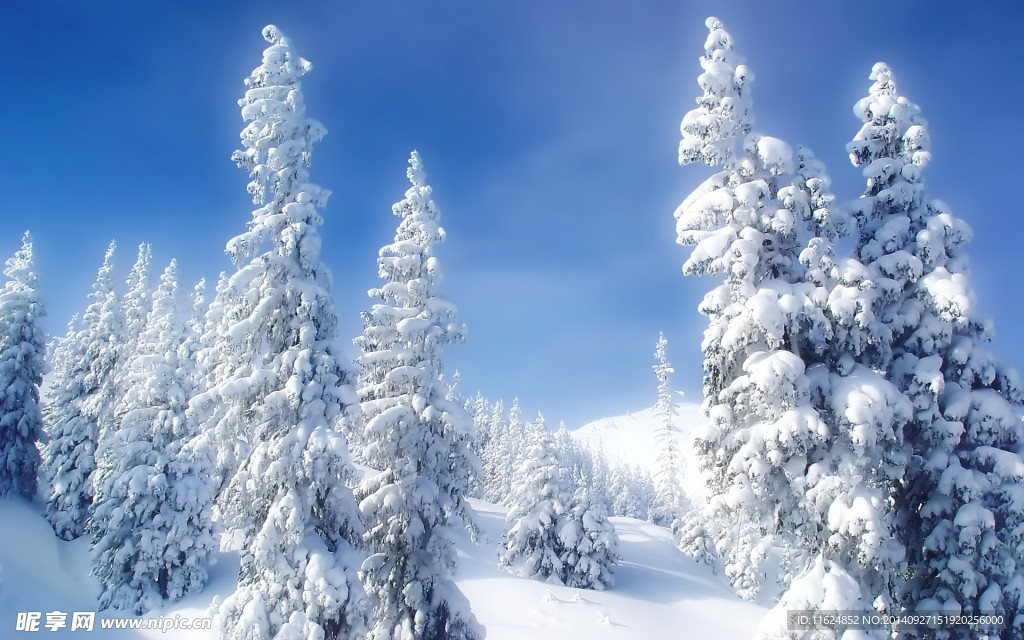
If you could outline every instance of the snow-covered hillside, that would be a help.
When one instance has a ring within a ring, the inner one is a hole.
[[[737,599],[714,575],[677,552],[667,531],[648,523],[626,518],[612,518],[621,539],[622,561],[617,572],[617,585],[610,591],[598,592],[555,586],[512,576],[497,568],[495,544],[503,533],[505,509],[473,500],[484,535],[477,545],[464,536],[460,539],[457,581],[491,640],[587,640],[601,638],[634,639],[663,637],[684,627],[690,638],[750,639],[766,609]],[[40,633],[49,638],[81,638],[85,632],[63,629],[53,633],[44,627],[47,612],[95,611],[98,585],[88,574],[88,541],[63,542],[56,538],[37,507],[20,499],[0,500],[0,637],[14,637],[19,612],[41,612]],[[220,554],[210,585],[204,591],[150,617],[206,617],[213,598],[223,599],[234,587],[238,561],[232,554]],[[99,620],[113,616],[106,612],[97,615],[95,637],[118,639],[214,640],[215,631],[100,630]]]
[[[634,464],[649,468],[653,468],[657,454],[656,433],[661,426],[660,420],[654,413],[654,408],[649,408],[619,416],[602,418],[584,425],[572,431],[577,441],[601,448],[612,462]],[[674,423],[678,431],[680,450],[686,451],[696,429],[706,421],[698,403],[677,403]]]
[[[657,432],[661,427],[660,419],[655,415],[653,407],[619,416],[603,418],[586,424],[571,432],[577,442],[601,450],[612,464],[636,465],[653,472],[658,451]],[[674,421],[684,468],[684,488],[691,497],[703,495],[703,483],[698,473],[691,444],[696,430],[707,421],[697,403],[677,403]]]

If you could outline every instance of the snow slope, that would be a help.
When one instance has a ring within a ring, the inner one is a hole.
[[[586,424],[571,432],[577,441],[602,448],[611,462],[616,462],[640,465],[646,468],[653,468],[657,454],[656,435],[661,424],[652,407],[620,416],[604,418]],[[706,421],[699,404],[689,403],[677,403],[674,424],[678,431],[680,450],[686,452],[690,450],[690,442],[696,429]]]
[[[577,442],[601,449],[612,464],[639,465],[650,472],[654,472],[657,453],[657,433],[661,426],[661,421],[654,413],[653,407],[619,416],[600,419],[570,431]],[[698,403],[677,403],[674,421],[680,451],[683,457],[684,477],[684,488],[692,500],[703,495],[703,482],[693,455],[692,440],[696,430],[706,422]]]
[[[555,586],[508,575],[497,568],[496,547],[504,527],[504,508],[472,500],[483,533],[477,545],[464,536],[459,543],[458,583],[467,596],[480,622],[487,628],[489,640],[547,640],[638,639],[669,637],[682,633],[689,638],[744,639],[752,637],[766,609],[737,599],[712,573],[678,554],[667,530],[639,520],[612,518],[620,537],[622,559],[614,589],[602,593]],[[0,638],[14,637],[18,611],[45,611],[95,611],[98,584],[88,574],[88,541],[63,542],[55,537],[36,505],[11,497],[0,503]],[[232,554],[220,554],[207,589],[152,616],[209,616],[208,607],[215,597],[222,599],[233,590],[239,560]],[[213,631],[99,630],[99,618],[112,618],[111,611],[97,615],[97,629],[92,634],[64,629],[55,633],[43,628],[37,633],[48,638],[92,637],[131,640],[157,638],[168,640],[214,640]]]

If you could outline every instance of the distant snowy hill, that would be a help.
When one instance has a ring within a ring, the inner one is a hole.
[[[576,441],[602,450],[611,463],[637,465],[653,473],[657,454],[657,433],[661,426],[660,420],[654,413],[653,407],[619,416],[604,418],[586,424],[571,432]],[[684,487],[690,496],[698,496],[703,494],[703,484],[698,474],[691,443],[696,430],[706,422],[698,403],[679,403],[676,408],[675,425],[678,430],[679,449],[683,456],[685,478]]]
[[[487,628],[489,640],[543,640],[644,639],[684,635],[691,638],[746,639],[752,637],[767,609],[738,600],[711,572],[680,555],[666,530],[648,523],[626,518],[612,518],[621,539],[622,561],[617,572],[617,585],[609,591],[599,592],[560,587],[511,576],[497,568],[496,546],[504,527],[505,509],[473,500],[483,534],[477,545],[464,536],[459,541],[458,583],[467,596],[480,622]],[[88,541],[63,542],[55,537],[36,506],[15,498],[0,501],[0,637],[14,637],[18,612],[40,611],[44,624],[46,612],[94,611],[98,586],[89,575]],[[214,598],[222,599],[233,590],[239,562],[234,554],[221,554],[207,589],[151,617],[205,617]],[[100,630],[99,619],[114,617],[112,611],[99,614],[93,636],[105,639],[215,640],[213,631]],[[50,638],[81,638],[84,632],[65,629],[52,632],[41,626],[38,633]],[[642,412],[635,422],[644,425]],[[617,430],[609,426],[606,434]]]

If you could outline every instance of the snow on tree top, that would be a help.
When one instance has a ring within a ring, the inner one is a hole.
[[[422,187],[426,185],[426,173],[423,167],[418,151],[413,150],[408,161],[407,176],[411,183],[417,187]]]
[[[266,25],[262,31],[263,37],[269,42],[274,44],[285,43],[286,41],[285,37],[275,25]]]

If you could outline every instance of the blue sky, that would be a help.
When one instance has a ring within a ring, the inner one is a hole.
[[[364,291],[376,284],[376,250],[391,239],[396,222],[389,209],[408,186],[403,172],[410,149],[420,150],[450,239],[441,250],[446,295],[460,307],[470,341],[451,350],[450,366],[461,368],[466,389],[496,398],[519,395],[526,408],[570,424],[653,405],[656,387],[650,368],[658,330],[667,333],[678,386],[699,399],[702,319],[694,309],[712,282],[680,276],[687,249],[675,245],[673,209],[710,171],[676,164],[679,119],[694,103],[707,14],[721,18],[757,75],[754,92],[758,131],[810,146],[828,165],[841,198],[859,196],[862,180],[846,159],[844,145],[859,129],[851,105],[866,92],[872,63],[889,61],[905,94],[920,104],[931,126],[934,160],[926,172],[932,192],[974,227],[973,280],[980,306],[994,318],[999,351],[1014,365],[1024,365],[1024,342],[1017,338],[1024,224],[1014,192],[1019,186],[1024,18],[1012,3],[992,3],[974,13],[948,3],[905,2],[865,8],[854,3],[625,2],[610,0],[517,3],[393,0],[375,2],[80,2],[49,0],[8,7],[1,51],[6,89],[0,113],[0,255],[12,255],[25,228],[33,231],[52,334],[82,307],[108,240],[118,240],[120,277],[126,276],[139,242],[151,242],[158,267],[177,256],[183,277],[193,281],[230,267],[222,247],[250,218],[245,174],[229,160],[243,126],[235,103],[265,44],[259,32],[266,23],[278,24],[315,68],[303,83],[309,115],[323,121],[329,132],[314,153],[311,178],[334,192],[325,211],[324,252],[333,274],[344,342],[359,333],[359,311],[371,304]]]

